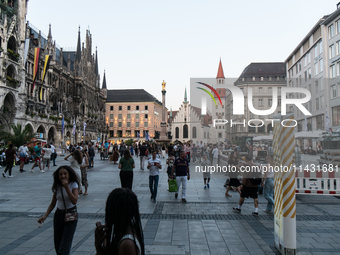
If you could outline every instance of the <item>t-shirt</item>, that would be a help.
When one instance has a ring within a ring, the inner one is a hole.
[[[90,157],[94,157],[95,156],[95,152],[93,146],[89,148],[88,152]]]
[[[34,158],[36,158],[40,157],[41,153],[41,149],[37,144],[34,148],[35,155],[34,153],[33,157],[34,155]]]
[[[195,153],[197,152],[197,147],[196,146],[192,148],[192,152]]]
[[[173,146],[171,145],[169,145],[167,149],[168,149],[168,154],[172,153],[173,149]]]
[[[22,157],[26,157],[26,153],[28,152],[28,147],[26,146],[20,146],[18,150],[20,156]]]
[[[175,159],[173,156],[171,157],[169,157],[168,160],[168,166],[171,167],[173,166]]]
[[[15,158],[16,150],[12,148],[11,149],[7,149],[5,153],[6,157],[6,162],[14,162]]]
[[[129,158],[128,161],[123,157],[122,156],[119,162],[120,165],[121,163],[121,166],[122,164],[121,171],[133,171],[133,166],[134,162],[133,158]]]
[[[176,172],[176,176],[187,176],[188,169],[189,163],[187,159],[185,158],[182,160],[181,158],[177,158],[175,161],[174,165],[175,167]]]
[[[140,149],[140,156],[145,156],[146,148],[146,147],[142,145],[142,147],[141,145],[139,151]]]
[[[156,163],[158,163],[161,167],[161,160],[159,158],[153,159],[151,158],[150,160],[149,158],[148,165],[152,165],[149,168],[150,172],[150,176],[154,176],[159,175],[159,167],[154,165]]]
[[[45,154],[44,154],[43,158],[48,159],[51,157],[51,148],[45,148],[43,149]]]
[[[75,206],[75,204],[72,204],[64,187],[58,186],[57,191],[57,196],[56,194],[57,202],[57,208],[61,210],[64,210],[65,208],[63,200],[63,198],[64,196],[65,206],[66,204],[66,209],[69,209]],[[73,189],[78,188],[78,184],[76,182],[72,182],[68,184],[69,187],[72,193]],[[61,189],[63,193],[63,197],[62,197],[61,193]]]
[[[216,158],[214,159],[218,158],[219,152],[220,151],[216,148],[214,148],[212,152],[213,156],[213,158]]]
[[[50,146],[51,148],[51,153],[55,153],[55,146],[51,144]]]
[[[81,163],[80,165],[77,160],[72,156],[71,156],[67,158],[69,159],[68,160],[70,163],[71,168],[76,171],[79,170],[80,172],[80,167]]]

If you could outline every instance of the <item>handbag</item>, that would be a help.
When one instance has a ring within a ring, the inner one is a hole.
[[[178,191],[177,187],[177,183],[176,179],[170,179],[169,182],[169,192],[176,192]]]
[[[61,187],[61,192],[64,205],[65,211],[64,218],[64,222],[69,222],[76,221],[78,218],[77,208],[76,206],[72,207],[74,208],[66,209],[66,206],[63,194],[62,188]]]

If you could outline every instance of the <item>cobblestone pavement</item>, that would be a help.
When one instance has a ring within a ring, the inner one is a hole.
[[[174,198],[174,194],[167,192],[167,177],[164,165],[161,171],[157,200],[156,204],[151,202],[148,187],[148,171],[141,171],[139,165],[139,159],[134,157],[136,164],[134,175],[133,190],[138,196],[143,227],[147,254],[181,254],[185,255],[208,254],[278,254],[274,247],[273,224],[273,215],[262,212],[267,202],[261,195],[259,198],[259,217],[250,216],[253,209],[253,201],[248,199],[243,206],[241,215],[233,213],[232,208],[238,201],[238,194],[232,191],[232,197],[224,198],[225,189],[223,185],[226,178],[222,175],[212,175],[210,189],[204,190],[203,185],[202,174],[194,174],[194,166],[191,166],[191,179],[188,183],[187,197],[188,203],[184,204]],[[42,228],[38,228],[37,220],[46,210],[52,197],[51,187],[52,183],[52,173],[58,167],[53,167],[45,173],[40,173],[36,167],[34,173],[20,173],[17,165],[13,170],[14,178],[0,178],[0,254],[55,254],[53,246],[53,236],[52,215],[49,216]],[[321,196],[297,195],[297,254],[340,254],[340,230],[337,225],[340,221],[340,199],[330,196]],[[95,222],[104,219],[105,202],[108,194],[113,189],[120,186],[118,167],[107,160],[100,160],[98,153],[95,162],[95,167],[88,172],[89,188],[89,195],[85,197],[81,196],[78,201],[79,219],[73,242],[72,254],[95,254],[94,243],[94,232]],[[60,165],[68,163],[59,156],[56,163]],[[25,165],[25,170],[30,170],[32,164]],[[166,160],[162,159],[163,165]]]

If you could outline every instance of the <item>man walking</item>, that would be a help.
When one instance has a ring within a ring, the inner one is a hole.
[[[39,142],[34,148],[33,154],[34,162],[33,167],[32,165],[31,173],[35,173],[34,172],[33,168],[37,165],[39,166],[40,170],[41,173],[46,172],[42,170],[41,165],[41,143]]]
[[[6,157],[6,167],[3,173],[2,174],[5,179],[7,170],[9,170],[9,176],[7,177],[11,178],[13,177],[12,172],[12,168],[14,164],[15,161],[15,163],[17,162],[16,157],[16,150],[12,147],[14,147],[12,143],[10,145],[9,143],[9,148],[7,149],[5,153]]]
[[[22,174],[22,172],[26,172],[27,171],[23,170],[27,156],[28,149],[27,146],[27,142],[26,142],[21,146],[20,146],[18,150],[19,154],[20,162],[20,170],[19,170]]]
[[[159,179],[159,169],[161,169],[162,168],[160,159],[155,156],[157,156],[157,152],[154,150],[152,153],[152,157],[153,158],[149,159],[147,168],[150,170],[149,179],[149,184],[151,195],[151,200],[155,203],[156,203],[157,191]]]
[[[186,190],[187,182],[190,178],[189,165],[188,161],[185,157],[185,153],[183,150],[180,154],[180,157],[176,159],[172,169],[171,178],[173,178],[173,174],[176,173],[177,190],[179,191],[180,186],[182,185],[182,202],[187,202],[186,199]],[[178,192],[175,193],[176,200],[178,196]]]
[[[95,152],[94,147],[91,142],[90,144],[89,142],[89,147],[88,151],[89,157],[89,167],[87,168],[93,168],[94,166],[94,162]]]
[[[245,198],[249,197],[254,199],[254,203],[255,211],[251,214],[258,217],[258,195],[257,193],[258,189],[258,185],[261,184],[261,179],[257,178],[253,178],[256,173],[252,172],[246,172],[245,170],[244,175],[242,181],[242,185],[240,186],[241,192],[241,193],[238,206],[233,208],[234,211],[240,213],[241,211],[241,207],[244,202]],[[254,166],[256,165],[251,162],[252,158],[249,154],[245,156],[245,160],[246,162],[245,167],[249,167]],[[257,180],[259,180],[259,182],[257,185]]]
[[[213,166],[216,167],[217,167],[218,160],[219,150],[215,144],[213,147],[212,153],[213,157]]]
[[[53,142],[51,142],[50,145],[51,151],[51,155],[53,163],[53,166],[58,166],[55,164],[55,160],[57,156],[56,151],[56,149]]]
[[[140,154],[140,169],[143,170],[144,170],[144,162],[145,154],[147,149],[146,148],[145,143],[144,143],[140,146],[139,150]]]

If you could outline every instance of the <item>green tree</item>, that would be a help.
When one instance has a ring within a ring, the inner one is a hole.
[[[128,146],[131,146],[133,143],[134,142],[133,139],[128,139],[123,142]]]
[[[23,130],[21,124],[13,125],[12,123],[11,127],[13,131],[13,134],[8,132],[4,131],[4,125],[1,125],[0,128],[0,141],[2,140],[6,143],[10,142],[14,144],[14,146],[18,147],[22,145],[23,145],[24,142],[30,143],[31,141],[35,136],[31,131],[30,127],[28,126],[26,126]]]

